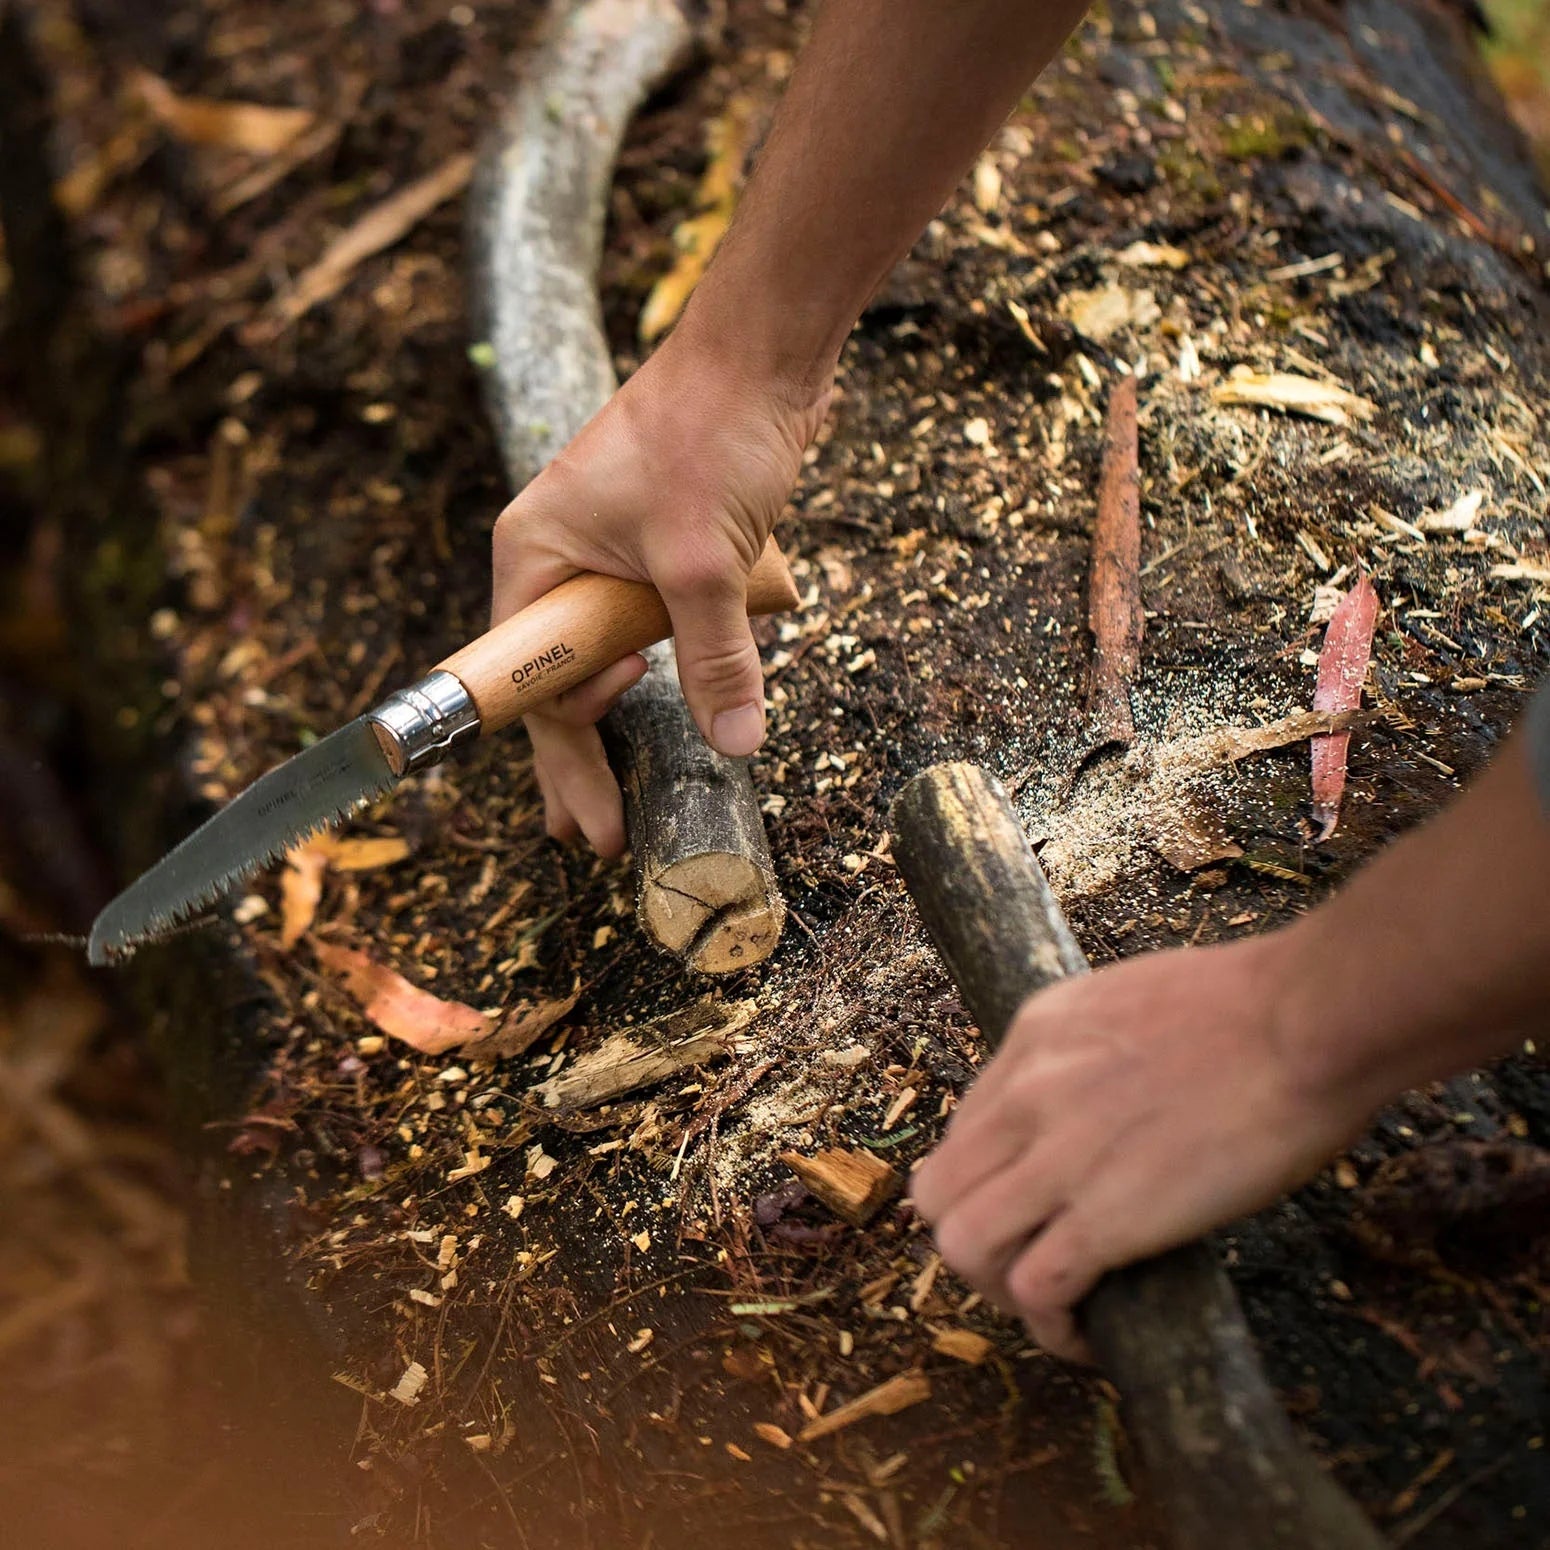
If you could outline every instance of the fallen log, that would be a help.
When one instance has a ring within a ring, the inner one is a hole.
[[[532,479],[606,402],[617,386],[595,286],[614,162],[625,124],[648,91],[670,71],[688,44],[689,26],[672,0],[591,0],[568,14],[526,72],[481,160],[469,203],[473,256],[471,309],[486,353],[486,392],[510,480],[517,489]],[[747,762],[723,757],[706,745],[682,697],[670,641],[646,652],[652,670],[605,721],[605,739],[623,789],[639,922],[650,937],[696,972],[713,975],[744,969],[769,957],[779,939],[785,912]]]
[[[1082,1307],[1084,1329],[1101,1364],[1122,1391],[1127,1419],[1180,1550],[1245,1550],[1316,1545],[1329,1550],[1373,1550],[1383,1542],[1360,1511],[1296,1438],[1264,1375],[1235,1294],[1211,1250],[1199,1241],[1105,1277]],[[1086,972],[1088,966],[998,781],[971,764],[954,763],[928,769],[905,786],[893,808],[894,855],[923,919],[988,1042],[998,1045],[1026,997],[1065,976]]]

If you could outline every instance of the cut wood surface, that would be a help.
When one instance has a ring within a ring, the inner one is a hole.
[[[1144,621],[1139,581],[1140,505],[1137,381],[1133,375],[1120,378],[1111,392],[1106,424],[1089,581],[1088,623],[1094,645],[1088,691],[1088,713],[1095,744],[1129,744],[1136,736],[1130,692],[1139,666]]]
[[[888,1164],[868,1151],[832,1148],[809,1157],[795,1152],[784,1152],[780,1158],[824,1204],[854,1226],[865,1227],[889,1201],[897,1195],[902,1185],[900,1175]]]
[[[699,973],[717,975],[756,965],[774,952],[785,917],[785,904],[775,877],[757,796],[744,761],[724,759],[706,744],[684,702],[671,645],[665,642],[647,653],[651,671],[623,700],[607,723],[608,744],[621,778],[637,893],[637,919],[655,941]]]
[[[1121,1390],[1129,1425],[1180,1550],[1257,1550],[1317,1546],[1332,1550],[1376,1550],[1383,1542],[1364,1516],[1298,1441],[1264,1375],[1232,1287],[1208,1247],[1195,1243],[1107,1276],[1082,1305],[1082,1324],[1100,1363]],[[1033,992],[1088,967],[999,783],[973,765],[940,765],[919,775],[901,793],[893,809],[894,854],[923,919],[988,1042],[999,1045],[1021,1003]]]
[[[470,205],[475,241],[474,310],[487,346],[486,387],[509,474],[517,488],[529,481],[605,403],[617,385],[595,286],[609,192],[620,137],[634,107],[688,45],[688,26],[673,0],[591,0],[566,16],[528,74],[483,157]],[[715,975],[750,967],[766,959],[779,941],[785,911],[747,762],[722,757],[706,744],[683,700],[670,641],[647,654],[652,670],[607,720],[604,728],[624,794],[640,924],[651,938],[697,972]]]

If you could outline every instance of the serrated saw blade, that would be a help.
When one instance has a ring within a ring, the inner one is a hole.
[[[362,805],[391,789],[398,782],[369,717],[362,717],[330,734],[260,778],[178,845],[105,908],[94,923],[87,946],[90,963],[101,966],[170,931],[315,832],[343,821]]]

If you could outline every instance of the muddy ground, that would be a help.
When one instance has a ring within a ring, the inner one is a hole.
[[[1093,959],[1268,929],[1305,908],[1387,838],[1433,811],[1487,758],[1550,660],[1545,209],[1521,151],[1460,78],[1452,14],[1383,3],[1324,10],[1163,5],[1090,23],[999,135],[988,174],[963,190],[874,302],[846,349],[835,407],[779,534],[808,597],[799,616],[761,625],[774,719],[755,771],[792,920],[773,963],[709,991],[757,1010],[727,1061],[559,1126],[528,1095],[605,1035],[705,995],[636,932],[625,871],[547,843],[521,739],[503,736],[404,790],[351,831],[406,841],[404,860],[328,874],[307,931],[285,947],[283,880],[264,878],[220,922],[145,955],[120,990],[150,1010],[177,1106],[204,1158],[194,1277],[249,1349],[250,1452],[303,1425],[320,1478],[297,1543],[382,1534],[392,1543],[653,1543],[686,1530],[760,1543],[1157,1544],[1102,1385],[1051,1362],[939,1270],[904,1203],[859,1235],[790,1188],[780,1149],[864,1145],[902,1170],[926,1151],[983,1054],[886,860],[886,803],[910,774],[941,757],[975,758],[1009,783]],[[42,43],[76,187],[69,232],[88,260],[71,325],[123,369],[91,407],[126,452],[125,505],[68,512],[99,715],[97,819],[127,872],[156,854],[158,825],[114,821],[122,800],[181,821],[426,667],[484,623],[488,528],[505,497],[466,325],[461,209],[451,198],[299,320],[275,328],[274,300],[336,230],[475,144],[538,19],[525,7],[211,3],[50,15]],[[1407,1100],[1313,1186],[1221,1239],[1273,1377],[1312,1444],[1400,1543],[1526,1547],[1550,1543],[1543,1186],[1515,1194],[1457,1169],[1459,1136],[1550,1146],[1550,1082],[1529,1053],[1493,1073]],[[1310,703],[1316,591],[1368,570],[1383,606],[1340,829],[1313,844],[1305,744],[1179,783],[1150,782],[1085,735],[1085,580],[1106,386],[1126,367],[1142,371],[1143,595],[1148,615],[1136,709],[1143,746],[1267,720]],[[602,290],[621,372],[639,359],[634,326],[705,166],[705,128],[739,94],[768,113],[803,29],[798,11],[737,3],[706,21],[701,50],[633,126],[622,161]],[[313,949],[358,946],[438,995],[488,1010],[580,993],[575,1009],[531,1053],[491,1065],[420,1057],[380,1035]],[[154,69],[178,92],[306,106],[339,130],[262,191],[242,187],[265,162],[188,144],[133,102],[131,67]],[[1237,365],[1336,382],[1373,406],[1337,425],[1214,401]],[[889,1376],[923,1367],[931,1401],[808,1447],[771,1442]],[[1242,852],[1185,872],[1162,856],[1186,812]],[[1473,532],[1425,537],[1405,530],[1477,488],[1486,494]],[[939,1332],[965,1326],[992,1342],[976,1368],[936,1351]],[[393,1396],[413,1362],[426,1371],[413,1405]],[[1079,295],[1119,310],[1105,337]]]

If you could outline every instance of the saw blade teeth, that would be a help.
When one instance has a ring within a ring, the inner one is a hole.
[[[127,956],[143,944],[174,931],[303,842],[337,825],[394,787],[398,779],[388,766],[368,721],[361,719],[319,741],[258,781],[182,843],[107,907],[94,925],[88,948],[89,960],[98,964]],[[229,864],[209,866],[224,846]],[[274,824],[275,813],[286,813],[290,821]]]

